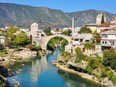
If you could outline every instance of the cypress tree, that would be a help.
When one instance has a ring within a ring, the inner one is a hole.
[[[102,14],[101,24],[105,23],[104,16],[104,14]]]

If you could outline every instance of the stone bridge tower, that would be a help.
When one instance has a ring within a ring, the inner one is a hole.
[[[39,46],[41,43],[41,34],[42,32],[39,28],[38,24],[36,22],[32,24],[31,25],[29,33],[30,38],[31,36],[32,42],[32,43],[35,42],[37,43],[35,44]]]

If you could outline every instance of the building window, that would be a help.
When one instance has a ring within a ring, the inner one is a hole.
[[[79,41],[79,39],[75,39],[75,41]]]
[[[104,44],[104,41],[102,41],[102,44]]]
[[[89,40],[85,40],[85,42],[89,42]]]
[[[80,42],[83,42],[83,39],[80,39]]]

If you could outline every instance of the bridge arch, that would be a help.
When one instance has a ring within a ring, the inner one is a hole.
[[[47,45],[49,41],[53,38],[57,37],[61,37],[65,39],[70,43],[71,41],[71,36],[61,35],[63,34],[56,34],[58,35],[54,35],[42,37],[42,42],[41,47],[46,50],[47,49]]]

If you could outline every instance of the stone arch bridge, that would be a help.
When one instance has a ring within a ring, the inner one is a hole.
[[[68,36],[60,34],[56,34],[56,35],[45,36],[41,38],[41,45],[42,49],[46,49],[45,50],[47,49],[47,45],[50,40],[55,37],[61,37],[65,39],[70,43],[71,41],[71,36]]]

